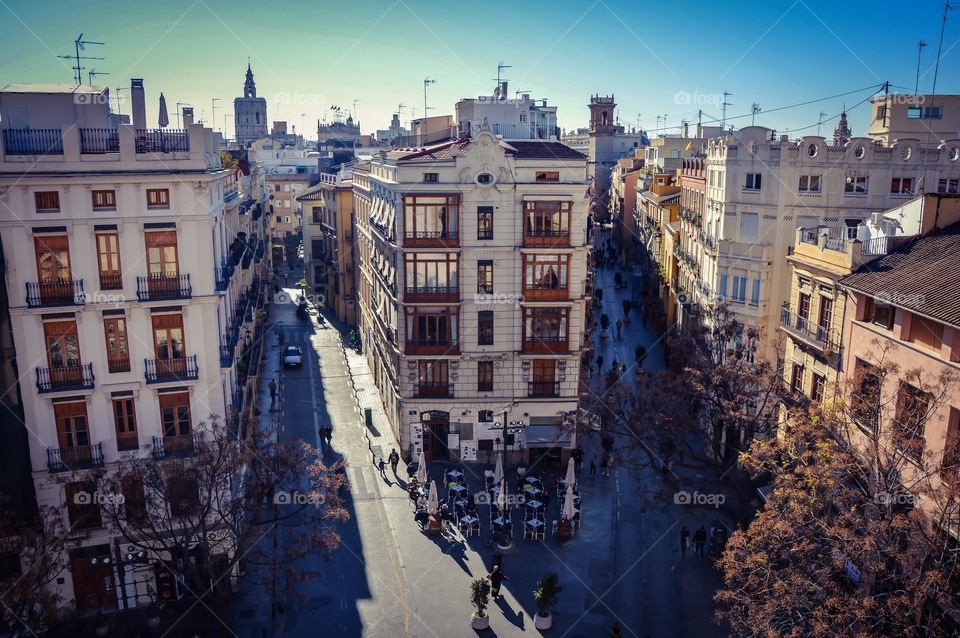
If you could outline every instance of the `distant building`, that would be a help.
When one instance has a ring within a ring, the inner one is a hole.
[[[270,138],[282,146],[292,146],[299,147],[303,145],[303,139],[302,135],[296,133],[295,128],[293,132],[288,132],[288,123],[285,121],[274,121],[270,133]]]
[[[379,142],[385,142],[389,144],[400,137],[409,135],[409,131],[401,126],[399,114],[394,112],[389,129],[381,129],[376,131],[376,140]]]
[[[352,115],[348,115],[345,121],[339,120],[339,114],[337,120],[330,124],[322,123],[318,120],[317,127],[317,140],[322,141],[332,140],[359,144],[361,134],[359,120],[355,123]]]
[[[508,83],[504,80],[495,90],[493,96],[480,96],[476,98],[464,98],[455,104],[455,116],[459,135],[467,135],[479,130],[485,120],[493,133],[505,139],[557,139],[559,134],[557,126],[557,107],[547,105],[547,100],[532,100],[528,94],[521,94],[515,98],[510,98],[508,92]]]
[[[960,137],[960,95],[887,94],[870,98],[871,106],[871,122],[868,134],[872,139],[889,146],[899,139],[911,138],[918,141],[919,145],[935,147],[947,140],[954,140]]]
[[[267,106],[265,98],[257,97],[257,93],[252,70],[248,62],[245,81],[243,97],[239,97],[234,99],[235,133],[236,140],[240,145],[245,145],[267,136]]]

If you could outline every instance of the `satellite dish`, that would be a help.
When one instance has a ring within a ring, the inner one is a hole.
[[[499,98],[501,95],[501,88],[499,85],[495,88],[494,93],[494,97]]]

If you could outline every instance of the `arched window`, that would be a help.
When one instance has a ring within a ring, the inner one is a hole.
[[[606,111],[602,111],[602,125],[606,126],[608,121],[608,115]]]

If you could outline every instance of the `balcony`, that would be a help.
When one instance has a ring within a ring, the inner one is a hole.
[[[836,353],[839,344],[839,340],[836,331],[829,326],[819,326],[808,318],[800,316],[790,311],[789,303],[785,303],[781,308],[780,325],[789,335],[817,349],[823,354]]]
[[[198,379],[197,355],[190,355],[185,357],[170,359],[145,359],[145,377],[147,383],[161,383],[191,381]]]
[[[537,354],[541,353],[546,354],[565,354],[569,352],[568,338],[565,336],[550,336],[526,337],[522,343],[522,352]]]
[[[168,458],[173,458],[193,456],[200,450],[203,444],[203,432],[193,432],[184,435],[162,436],[153,436],[153,457],[158,460]]]
[[[453,230],[451,231],[408,231],[404,233],[404,246],[415,248],[454,248],[459,247],[459,236],[457,231]]]
[[[104,460],[101,443],[90,445],[59,448],[48,448],[48,469],[51,473],[96,468],[104,465]]]
[[[36,386],[39,393],[70,391],[91,390],[94,386],[95,376],[92,370],[92,363],[54,368],[36,367]]]
[[[152,275],[137,277],[137,293],[139,301],[154,301],[180,299],[190,299],[192,295],[192,287],[190,281],[190,274],[184,275]]]
[[[3,134],[4,151],[6,155],[63,155],[63,147],[61,129],[4,129]]]
[[[458,355],[460,352],[458,343],[450,340],[427,339],[406,340],[405,353],[413,355]]]
[[[80,131],[80,144],[81,154],[95,154],[120,153],[119,129],[88,128],[82,128]]]
[[[528,397],[556,397],[560,396],[560,382],[556,381],[532,381],[528,383]]]
[[[136,154],[150,153],[189,152],[190,148],[189,139],[186,130],[170,129],[136,129],[135,134]]]
[[[524,301],[563,301],[569,299],[569,290],[567,287],[559,288],[551,288],[529,284],[524,287]],[[590,293],[585,293],[587,297]]]
[[[216,291],[221,292],[225,291],[229,288],[230,282],[235,270],[235,265],[227,261],[224,261],[221,266],[215,269],[215,281]]]
[[[131,369],[130,359],[127,355],[122,357],[108,357],[108,371],[111,373],[116,373],[129,372]]]
[[[458,286],[408,286],[405,290],[404,301],[411,302],[433,302],[456,303],[460,301]]]
[[[118,273],[101,273],[99,277],[101,290],[122,290],[123,286],[122,279],[122,274]]]
[[[415,388],[415,397],[422,398],[453,398],[453,388],[448,382],[419,382]]]
[[[118,451],[135,451],[139,449],[139,439],[137,433],[133,432],[134,433],[127,433],[117,436],[117,445]]]
[[[550,248],[557,247],[570,247],[570,234],[569,230],[544,230],[546,229],[533,230],[527,229],[524,234],[523,243],[523,247],[546,247]]]
[[[86,300],[82,279],[78,280],[60,280],[48,282],[27,282],[26,287],[27,295],[26,299],[28,307],[34,308],[79,305],[84,305]]]
[[[238,341],[237,332],[233,330],[229,329],[224,334],[220,348],[220,358],[221,368],[231,368],[234,362],[236,346]]]

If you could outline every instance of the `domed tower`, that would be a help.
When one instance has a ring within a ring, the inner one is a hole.
[[[848,125],[845,109],[841,114],[838,124],[834,132],[834,146],[843,146],[852,136],[852,132]]]

